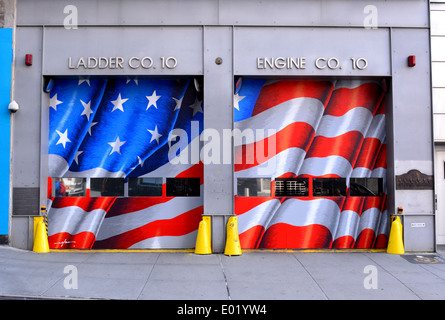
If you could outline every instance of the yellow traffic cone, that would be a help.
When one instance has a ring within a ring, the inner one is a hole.
[[[42,219],[35,219],[34,222],[34,238],[33,251],[36,252],[41,253],[45,253],[49,252],[49,244],[46,230],[46,226],[44,222],[43,223],[43,217],[37,217]]]
[[[387,249],[387,253],[392,254],[404,254],[405,252],[403,242],[403,227],[399,217],[398,216],[394,218],[393,219],[393,223],[392,221],[390,232],[388,244]]]
[[[210,254],[212,253],[211,244],[211,217],[209,216],[203,216],[202,219],[199,224],[198,233],[195,248],[195,254]]]
[[[233,216],[229,218],[227,226],[227,233],[225,250],[224,254],[229,256],[240,255],[242,254],[241,249],[238,232],[237,221],[237,216]]]

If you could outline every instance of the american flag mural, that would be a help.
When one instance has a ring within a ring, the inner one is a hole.
[[[165,179],[162,188],[162,195],[154,197],[91,196],[88,187],[86,195],[78,197],[53,197],[53,179],[64,177],[79,178],[124,178],[126,183],[130,177],[155,177],[198,178],[202,187],[203,166],[192,153],[199,152],[199,136],[203,128],[203,105],[192,79],[165,80],[119,78],[113,79],[71,79],[56,78],[49,95],[49,137],[48,166],[49,176],[48,235],[51,248],[194,248],[199,223],[203,211],[202,188],[199,196],[191,197],[166,196]],[[173,165],[168,159],[183,155],[187,160]]]
[[[201,94],[197,92],[192,79],[72,79],[56,78],[49,94],[48,205],[48,234],[51,248],[107,249],[156,248],[193,248],[203,210],[203,165],[199,158],[204,108]],[[386,163],[384,87],[380,81],[339,80],[335,81],[243,79],[237,82],[234,98],[234,132],[255,131],[254,141],[234,138],[235,213],[238,217],[238,229],[242,248],[386,248],[389,224],[386,209]],[[237,178],[271,178],[271,194],[267,196],[237,196]],[[192,197],[168,196],[166,180],[170,178],[199,178],[200,194]],[[128,196],[129,180],[133,178],[154,178],[162,178],[162,194],[155,196]],[[94,178],[123,178],[127,189],[125,196],[93,195],[90,191]],[[273,190],[278,178],[307,178],[309,194],[302,196],[277,196]],[[79,196],[55,197],[53,188],[57,178],[83,178],[87,180],[86,194]],[[344,195],[319,196],[313,192],[316,178],[345,178],[348,190]],[[352,178],[382,178],[383,194],[351,197]],[[249,158],[252,150],[262,155]]]
[[[266,133],[255,137],[253,141],[235,140],[235,179],[266,177],[272,178],[271,196],[239,196],[235,187],[235,213],[238,217],[238,229],[242,248],[386,248],[388,233],[388,218],[386,208],[386,164],[384,83],[380,81],[346,80],[331,81],[243,79],[237,82],[234,98],[234,126],[242,132],[247,129],[263,128]],[[344,195],[319,196],[312,193],[314,178],[344,178],[350,190],[350,178],[372,178],[383,179],[383,193],[363,196],[350,196],[349,190]],[[307,196],[276,196],[274,190],[275,178],[308,178],[310,192]],[[248,161],[249,150],[264,153],[259,159]],[[269,149],[263,146],[271,143],[275,146]],[[267,129],[274,129],[268,136]]]

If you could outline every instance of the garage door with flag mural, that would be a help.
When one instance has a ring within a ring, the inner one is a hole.
[[[387,246],[388,228],[388,217],[386,209],[386,160],[385,97],[386,85],[384,81],[344,80],[322,81],[290,80],[268,80],[241,78],[235,80],[234,109],[234,126],[241,138],[235,139],[234,151],[235,155],[235,212],[238,217],[238,229],[242,248],[383,248]],[[248,135],[248,130],[256,130],[252,134]]]
[[[48,202],[48,234],[51,248],[116,249],[194,248],[203,209],[203,165],[200,159],[200,136],[204,129],[202,96],[193,79],[92,79],[55,78],[51,80],[49,97]],[[386,167],[385,80],[271,80],[239,78],[235,82],[234,105],[234,200],[241,246],[247,248],[386,248],[389,222],[386,208]]]
[[[98,248],[194,248],[197,230],[203,211],[202,187],[203,168],[199,158],[199,136],[203,128],[203,111],[202,96],[196,89],[193,79],[139,79],[135,78],[95,79],[54,78],[50,81],[49,92],[48,209],[48,232],[50,247],[54,249],[67,248],[89,249]],[[168,161],[181,156],[184,161]]]

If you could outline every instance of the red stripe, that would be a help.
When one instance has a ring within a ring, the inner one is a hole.
[[[378,109],[376,113],[377,114],[386,114],[386,102],[383,98]]]
[[[359,214],[360,214],[363,204],[365,201],[365,197],[346,197],[345,201],[343,204],[342,211],[344,211],[348,210],[356,212]]]
[[[311,125],[304,122],[296,122],[287,126],[273,135],[260,141],[246,145],[238,146],[235,149],[235,172],[256,166],[270,159],[279,153],[293,147],[302,149],[307,151],[314,137],[315,132]],[[269,143],[275,144],[275,148],[272,144],[273,153],[269,154]]]
[[[316,136],[313,143],[306,156],[306,158],[317,157],[326,157],[335,155],[344,157],[346,159],[353,165],[355,162],[357,155],[357,150],[359,150],[363,140],[363,135],[358,131],[350,131],[336,137],[330,138],[322,136]]]
[[[355,241],[353,237],[349,235],[345,236],[343,236],[336,239],[334,242],[332,247],[335,248],[342,249],[353,248],[355,243]]]
[[[72,206],[76,206],[82,209],[87,212],[97,209],[101,209],[107,211],[112,207],[115,200],[120,198],[112,197],[99,197],[95,198],[79,197],[55,197],[52,204],[51,208],[62,208]]]
[[[387,166],[386,159],[386,144],[383,144],[380,150],[374,165],[374,169],[377,168],[386,168]]]
[[[85,231],[74,235],[66,232],[62,232],[49,236],[48,239],[50,249],[91,249],[95,241],[95,236],[93,233]]]
[[[53,197],[52,192],[52,178],[50,177],[48,177],[47,182],[47,198],[50,199]]]
[[[200,162],[194,165],[190,168],[185,170],[176,176],[178,178],[200,178],[200,182],[202,186],[203,182],[203,164],[200,160]]]
[[[366,199],[363,208],[363,212],[367,210],[372,208],[376,208],[380,210],[381,212],[384,210],[384,206],[386,197],[386,194],[385,196],[377,197],[366,197]]]
[[[123,233],[100,241],[96,241],[93,247],[95,249],[110,248],[125,249],[143,240],[154,237],[167,236],[181,236],[197,230],[203,213],[203,206],[199,207],[184,213],[172,219],[164,220],[157,220],[142,226]]]
[[[239,197],[235,195],[234,204],[235,210],[235,214],[237,215],[241,215],[246,212],[256,207],[261,204],[271,200],[271,198],[269,197]]]
[[[362,249],[368,249],[373,247],[373,244],[375,240],[375,234],[373,230],[368,228],[363,230],[362,230],[358,236],[355,244],[355,248]]]
[[[60,232],[62,233],[57,233],[48,237],[48,240],[50,249],[63,249],[68,248],[69,243],[71,236],[72,235],[66,232]]]
[[[388,240],[388,236],[384,234],[379,234],[377,237],[374,247],[377,249],[382,249],[387,248]]]
[[[300,248],[304,249],[317,248],[330,248],[332,243],[332,236],[328,228],[324,226],[316,224],[305,226],[294,226],[283,223],[278,223],[269,227],[262,240],[260,247],[265,248],[281,249],[290,248]]]
[[[374,114],[383,97],[383,93],[379,85],[374,83],[367,83],[353,89],[345,88],[341,88],[334,90],[333,94],[325,111],[324,115],[341,116],[356,107],[362,107],[367,108],[370,112]]]
[[[329,99],[333,89],[333,85],[331,82],[321,81],[292,81],[286,80],[284,81],[280,81],[267,85],[262,88],[259,96],[256,102],[252,115],[253,116],[279,104],[292,99],[305,97],[319,99],[325,106]]]
[[[358,158],[355,164],[355,168],[362,167],[370,169],[372,169],[377,158],[377,156],[382,145],[382,144],[379,139],[375,138],[365,138],[362,145]]]
[[[240,234],[239,235],[240,244],[242,249],[254,249],[258,248],[260,240],[261,240],[265,231],[264,227],[260,225],[258,225],[251,228]]]
[[[77,234],[76,234],[71,237],[71,243],[69,244],[69,248],[72,249],[91,249],[95,241],[95,235],[91,232],[81,232]]]

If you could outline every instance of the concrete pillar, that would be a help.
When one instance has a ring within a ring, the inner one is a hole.
[[[232,150],[231,141],[223,141],[224,131],[232,130],[233,124],[233,84],[232,27],[217,27],[204,27],[204,103],[205,107],[204,114],[204,127],[207,133],[208,141],[204,141],[204,145],[201,159],[204,163],[204,215],[212,216],[212,234],[213,252],[223,252],[225,244],[225,231],[228,217],[233,215],[233,165],[232,156],[227,154],[228,150]],[[215,157],[213,152],[219,152],[219,157]],[[220,139],[215,142],[211,139]]]

